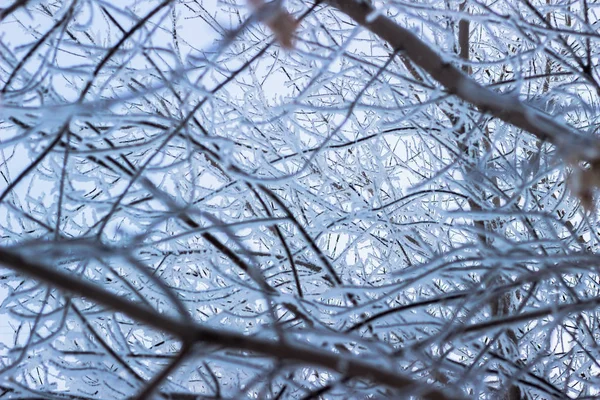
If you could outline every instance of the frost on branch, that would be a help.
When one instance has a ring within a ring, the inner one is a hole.
[[[0,397],[93,399],[152,398],[247,398],[272,399],[420,398],[535,399],[598,397],[598,261],[599,242],[592,189],[597,183],[598,84],[594,65],[600,56],[594,3],[538,0],[526,2],[376,1],[281,2],[152,0],[112,2],[68,1],[17,3],[0,23]]]

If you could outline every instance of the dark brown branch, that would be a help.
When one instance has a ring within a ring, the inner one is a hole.
[[[124,314],[138,322],[172,335],[182,341],[185,346],[200,343],[239,350],[253,352],[277,359],[284,359],[290,362],[303,363],[323,367],[340,373],[345,376],[366,378],[374,382],[407,392],[417,393],[427,399],[454,399],[459,398],[443,392],[434,387],[422,385],[410,378],[390,371],[381,367],[381,363],[368,363],[354,357],[329,353],[323,350],[293,343],[289,340],[278,342],[262,338],[248,336],[233,332],[205,327],[192,322],[173,318],[129,301],[105,290],[95,284],[77,278],[66,273],[29,260],[21,255],[5,249],[0,249],[0,264],[69,293],[75,294]]]

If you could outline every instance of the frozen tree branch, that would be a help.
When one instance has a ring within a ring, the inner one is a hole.
[[[557,122],[555,118],[523,102],[516,96],[499,94],[475,82],[415,34],[374,9],[367,1],[357,0],[324,0],[324,2],[340,10],[358,23],[390,44],[394,50],[401,52],[443,86],[446,91],[475,106],[481,110],[517,127],[533,134],[543,141],[549,141],[554,144],[565,159],[572,162],[586,161],[595,165],[600,163],[600,141],[594,137],[581,134],[568,125]]]
[[[390,387],[416,393],[426,399],[458,399],[458,397],[451,396],[436,388],[422,386],[411,379],[387,370],[379,363],[368,363],[354,357],[332,354],[321,349],[316,349],[287,340],[283,342],[249,336],[201,326],[189,321],[176,319],[131,302],[81,279],[75,278],[71,275],[29,260],[13,251],[0,248],[0,264],[69,293],[77,295],[110,308],[129,317],[138,322],[177,337],[186,346],[204,344],[256,353],[293,363],[305,363],[327,368],[349,377],[365,378]],[[155,386],[148,386],[154,391]]]
[[[395,398],[406,396],[491,399],[598,397],[600,242],[595,215],[600,159],[595,133],[600,126],[598,5],[565,0],[423,1],[198,1],[164,0],[106,2],[96,0],[12,1],[0,13],[0,305],[0,396],[15,398],[237,398],[282,399]]]

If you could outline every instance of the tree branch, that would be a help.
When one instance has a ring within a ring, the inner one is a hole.
[[[550,116],[524,103],[514,96],[500,94],[489,89],[474,81],[413,33],[382,14],[371,18],[377,11],[365,1],[355,0],[324,0],[324,2],[336,8],[373,33],[390,44],[395,50],[400,52],[428,73],[450,93],[508,123],[533,134],[541,140],[552,142],[567,161],[587,161],[600,167],[600,141],[596,138],[579,134],[570,126],[557,122]]]
[[[412,392],[428,399],[457,399],[458,397],[445,393],[436,388],[423,385],[408,377],[381,368],[381,360],[377,364],[369,363],[345,355],[329,353],[323,350],[292,343],[288,340],[281,342],[243,335],[238,333],[214,329],[191,322],[173,318],[127,300],[105,290],[94,284],[77,278],[66,273],[29,260],[21,255],[5,249],[0,249],[0,264],[69,293],[75,294],[124,314],[141,323],[177,337],[187,346],[199,342],[244,351],[249,351],[278,359],[318,366],[336,371],[345,376],[365,378],[386,386]]]

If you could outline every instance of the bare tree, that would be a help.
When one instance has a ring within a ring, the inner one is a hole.
[[[595,398],[600,392],[598,235],[595,191],[600,182],[600,141],[598,134],[600,6],[586,0],[459,0],[187,1],[15,0],[0,4],[0,260],[0,398],[112,399],[341,398],[511,399]]]

